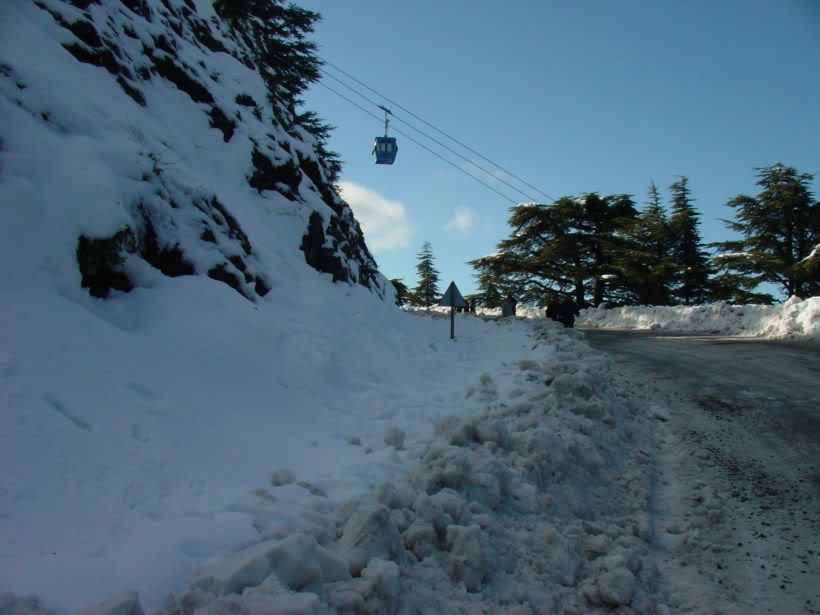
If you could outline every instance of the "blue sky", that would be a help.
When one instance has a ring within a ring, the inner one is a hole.
[[[804,172],[820,173],[820,3],[815,0],[627,1],[378,1],[299,0],[297,4],[323,14],[314,36],[321,56],[553,197],[591,192],[633,194],[642,205],[650,179],[664,192],[679,174],[687,175],[702,218],[701,232],[706,242],[732,237],[718,219],[732,215],[725,202],[739,193],[756,193],[754,168],[781,161]],[[336,127],[329,145],[344,158],[343,187],[384,275],[415,285],[415,256],[424,240],[431,241],[444,288],[453,279],[465,294],[474,290],[474,280],[466,261],[494,252],[496,243],[508,234],[508,202],[398,134],[399,154],[394,166],[373,165],[370,154],[373,137],[384,132],[381,123],[317,84],[306,94],[306,105]],[[330,78],[324,82],[374,111],[378,111]],[[484,179],[516,200],[529,200],[486,175]],[[396,113],[432,134],[436,133],[394,107]],[[468,165],[447,151],[442,153],[463,167]],[[396,126],[423,141],[413,130],[397,122]]]

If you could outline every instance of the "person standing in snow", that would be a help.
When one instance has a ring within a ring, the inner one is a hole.
[[[578,307],[572,299],[568,299],[560,304],[559,309],[559,320],[568,328],[573,328],[574,326],[575,317],[581,312]]]
[[[554,321],[559,322],[561,321],[560,316],[559,307],[559,303],[555,300],[550,300],[547,305],[546,312],[546,317]]]

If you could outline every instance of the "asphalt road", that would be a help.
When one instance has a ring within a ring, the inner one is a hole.
[[[582,330],[592,347],[610,354],[615,362],[651,381],[657,389],[660,402],[675,410],[670,425],[696,459],[703,459],[702,475],[695,477],[709,482],[722,497],[727,515],[723,530],[732,534],[735,547],[725,563],[733,573],[724,579],[725,583],[745,586],[751,612],[777,612],[779,599],[801,606],[800,612],[820,613],[820,408],[820,344],[801,342],[650,332],[600,330]]]
[[[593,347],[630,361],[642,367],[649,374],[670,379],[694,394],[709,395],[704,389],[712,389],[721,398],[757,415],[766,426],[766,436],[803,450],[816,464],[820,459],[820,344],[814,343],[700,335],[695,336],[639,331],[584,330],[587,340]]]

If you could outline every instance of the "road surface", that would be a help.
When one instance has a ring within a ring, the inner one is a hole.
[[[696,507],[704,489],[718,498],[710,522],[695,523],[690,511],[689,524],[698,528],[697,539],[705,546],[699,555],[684,542],[693,543],[691,536],[674,542],[673,537],[684,531],[669,520],[670,531],[659,531],[659,546],[667,548],[676,565],[692,564],[702,576],[708,576],[720,593],[734,597],[738,612],[781,612],[785,603],[801,607],[801,612],[820,613],[820,344],[814,343],[631,331],[585,330],[586,339],[593,347],[609,354],[637,389],[660,408],[664,433],[658,456],[663,486],[659,486],[658,511],[669,519],[682,516],[682,509]]]

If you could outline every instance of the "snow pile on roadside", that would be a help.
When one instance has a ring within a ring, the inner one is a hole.
[[[646,306],[624,307],[611,309],[593,308],[583,310],[577,322],[577,326],[607,329],[631,329],[677,331],[692,333],[701,333],[779,338],[799,338],[811,340],[820,340],[820,297],[813,297],[803,300],[795,296],[778,306],[713,304],[697,306],[651,307]]]
[[[156,608],[169,592],[183,590],[191,570],[203,561],[260,540],[260,527],[299,528],[315,515],[302,505],[325,507],[370,489],[373,485],[411,470],[422,456],[415,443],[431,434],[435,420],[449,413],[479,413],[480,399],[465,400],[466,385],[502,362],[526,357],[546,362],[555,350],[549,345],[534,346],[527,323],[500,323],[459,314],[456,342],[449,342],[449,323],[441,319],[415,318],[387,305],[362,286],[335,285],[303,264],[305,277],[297,284],[277,283],[264,299],[253,304],[225,285],[205,277],[159,278],[154,289],[140,289],[103,301],[88,297],[79,303],[38,288],[0,289],[4,312],[0,324],[0,399],[4,427],[0,435],[0,591],[41,595],[45,603],[74,610],[129,586],[136,588],[145,609]],[[278,468],[292,473],[277,473],[274,491],[258,490]]]
[[[649,556],[652,435],[650,413],[629,403],[613,385],[605,359],[593,353],[578,334],[549,321],[530,323],[511,320],[484,324],[511,330],[526,328],[535,332],[534,347],[551,348],[552,356],[504,363],[501,369],[476,377],[462,402],[482,408],[478,414],[447,417],[439,422],[434,436],[416,446],[420,460],[408,475],[381,482],[376,488],[341,505],[317,498],[310,513],[285,527],[266,516],[266,504],[287,495],[288,485],[261,487],[255,522],[267,539],[200,568],[188,591],[171,598],[162,612],[171,615],[195,613],[443,613],[500,613],[609,612],[620,605],[622,612],[663,612],[664,599],[655,567]]]

